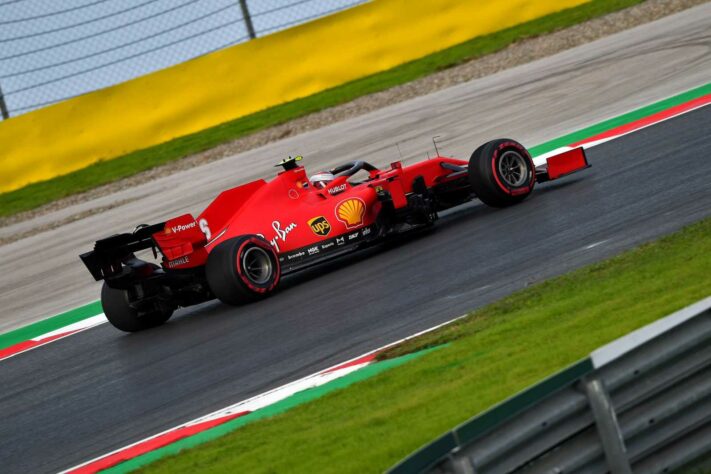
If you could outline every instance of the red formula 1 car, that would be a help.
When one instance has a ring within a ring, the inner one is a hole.
[[[536,182],[552,180],[589,166],[583,149],[579,148],[548,158],[546,164],[535,167],[530,155],[522,145],[512,139],[499,139],[487,143],[476,149],[468,161],[440,156],[407,166],[395,161],[384,171],[364,161],[349,162],[330,171],[331,181],[311,182],[298,162],[300,157],[286,159],[279,164],[283,169],[269,182],[260,179],[222,192],[197,218],[186,214],[158,224],[138,226],[132,233],[119,234],[97,241],[94,250],[79,256],[96,280],[104,280],[101,296],[104,312],[113,326],[125,331],[136,331],[163,324],[176,309],[216,298],[228,304],[241,304],[264,298],[276,290],[282,276],[406,232],[433,225],[439,212],[477,198],[490,206],[501,207],[517,204],[531,193]],[[150,248],[159,264],[139,259],[133,253]]]

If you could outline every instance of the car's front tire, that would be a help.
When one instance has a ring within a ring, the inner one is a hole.
[[[498,207],[505,207],[521,202],[531,193],[535,184],[535,168],[531,156],[524,146],[514,140],[508,139],[497,139],[484,144],[475,150],[471,156],[469,163],[469,176],[473,191],[480,200],[489,206]]]
[[[210,288],[214,295],[222,302],[233,305],[240,305],[264,298],[273,292],[277,286],[280,278],[280,268],[278,258],[272,246],[263,238],[256,235],[246,235],[233,238],[220,243],[210,252],[206,265],[206,277]]]
[[[103,311],[109,322],[118,329],[127,332],[135,332],[147,329],[161,325],[167,321],[171,316],[173,311],[166,308],[156,309],[152,311],[144,313],[140,313],[134,308],[129,305],[127,292],[124,290],[111,288],[104,282],[101,293],[101,300]]]

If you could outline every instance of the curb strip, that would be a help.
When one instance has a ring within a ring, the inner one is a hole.
[[[202,444],[227,434],[255,421],[281,414],[293,408],[360,381],[367,379],[426,354],[443,346],[439,346],[377,363],[375,359],[383,348],[298,380],[178,426],[65,471],[59,474],[92,474],[100,471],[113,474],[127,473],[160,459]]]

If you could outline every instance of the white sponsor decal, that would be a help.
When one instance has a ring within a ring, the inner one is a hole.
[[[369,228],[365,228],[363,229],[362,230],[362,235],[365,236],[371,233],[371,229]]]
[[[305,254],[305,252],[301,251],[299,252],[294,254],[288,255],[288,259],[291,260],[296,258],[303,257]]]
[[[205,236],[208,241],[211,239],[211,232],[209,228],[208,222],[203,218],[201,218],[198,222],[200,230],[204,233]]]
[[[307,250],[309,255],[313,255],[319,253],[319,250],[317,246],[313,246],[315,247],[312,247]]]
[[[180,224],[176,226],[172,226],[171,229],[173,233],[181,232],[195,227],[196,226],[196,222],[194,221],[190,223],[185,225]]]
[[[345,183],[340,185],[332,187],[333,188],[328,189],[329,194],[334,195],[344,191],[346,189],[346,185]]]
[[[225,228],[216,235],[213,239],[209,240],[206,244],[206,246],[210,245],[213,243],[225,234],[227,230],[227,228]]]
[[[279,241],[286,242],[287,235],[298,226],[294,223],[293,222],[286,226],[287,227],[282,228],[282,224],[278,221],[272,221],[272,227],[275,233],[275,237],[269,240],[272,246],[278,251],[280,252]],[[265,238],[263,234],[258,234],[260,237]]]
[[[324,244],[321,245],[321,249],[326,249],[331,247],[335,245],[335,243],[331,241],[331,242]]]
[[[353,233],[348,235],[348,239],[349,241],[354,239],[358,237],[359,233],[360,232],[355,232]]]
[[[337,237],[336,240],[337,245],[343,245],[345,242],[345,237]]]
[[[169,268],[173,268],[180,265],[187,264],[189,261],[188,255],[183,257],[179,258],[168,262],[168,266]]]

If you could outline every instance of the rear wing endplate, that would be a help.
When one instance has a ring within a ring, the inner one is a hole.
[[[80,258],[92,275],[97,281],[119,274],[122,270],[122,263],[133,257],[134,252],[156,247],[151,235],[164,229],[164,223],[159,223],[138,228],[132,233],[118,234],[95,242],[94,250],[80,255]]]

